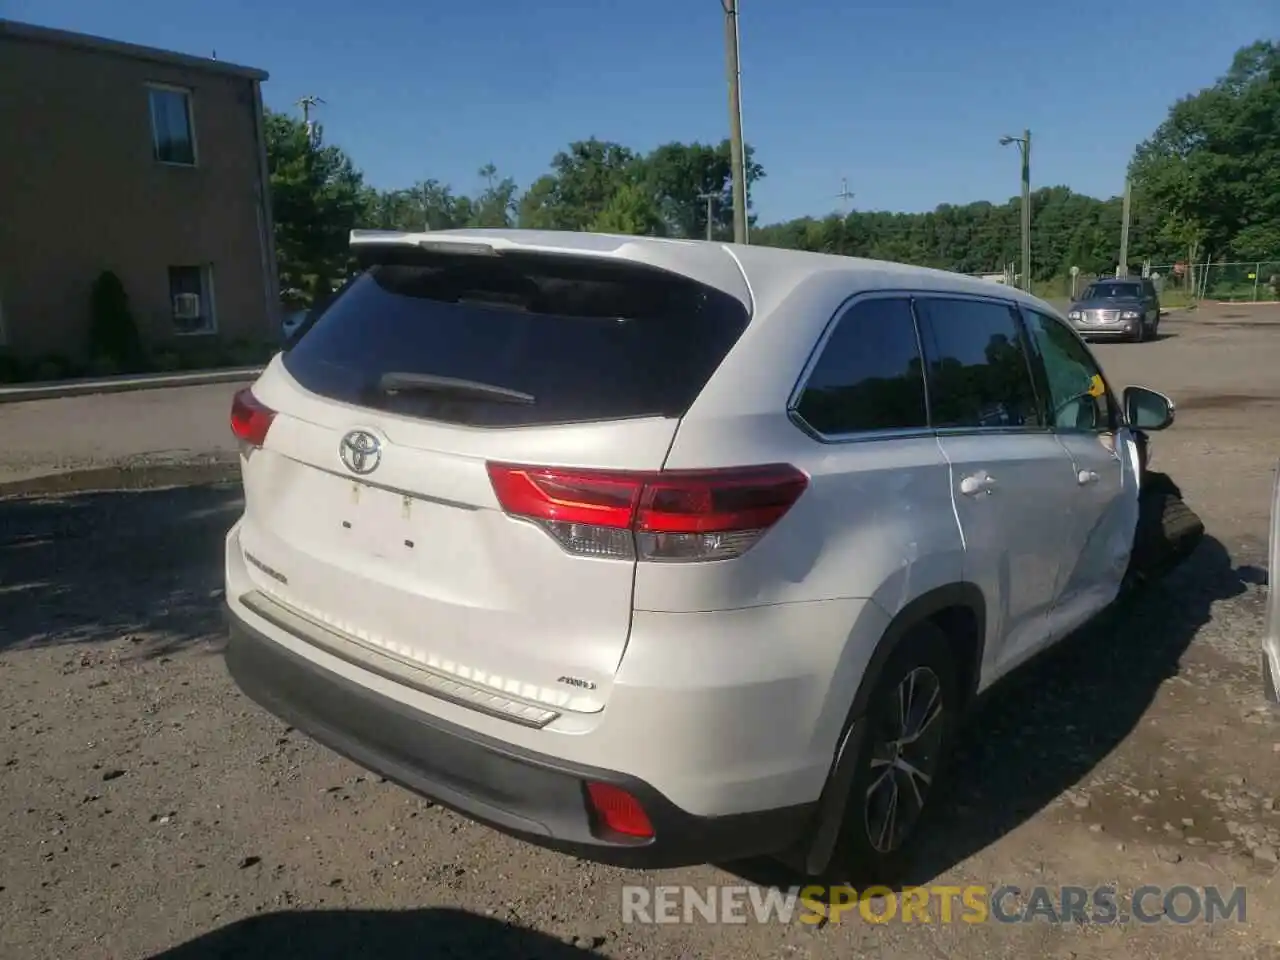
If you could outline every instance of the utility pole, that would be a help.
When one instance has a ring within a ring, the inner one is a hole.
[[[847,178],[841,178],[841,190],[836,196],[842,203],[841,207],[842,213],[847,216],[848,208],[848,202],[853,198],[854,194],[848,190],[847,182]]]
[[[326,104],[323,99],[313,95],[301,97],[296,104],[301,107],[308,139],[312,146],[318,146],[320,130],[319,125],[312,122],[311,117],[311,112],[316,106]]]
[[[698,193],[698,198],[705,201],[706,205],[706,241],[713,241],[714,237],[713,232],[713,221],[714,211],[713,204],[721,196],[717,193],[711,192]]]
[[[1127,277],[1129,272],[1129,244],[1131,209],[1131,180],[1126,176],[1123,198],[1122,215],[1122,228],[1120,244],[1120,254],[1117,272],[1118,277]]]
[[[1017,144],[1021,155],[1021,185],[1022,189],[1021,214],[1022,289],[1031,292],[1031,240],[1030,160],[1031,148],[1031,131],[1026,129],[1021,137],[1005,136],[1000,139],[1001,145]]]
[[[742,111],[741,107],[738,14],[738,0],[720,0],[725,16],[726,64],[729,94],[731,165],[734,243],[747,244],[747,208],[745,170],[745,150],[742,132]]]
[[[847,178],[841,177],[841,190],[836,196],[841,202],[840,210],[841,214],[838,247],[838,253],[843,255],[847,229],[847,219],[849,211],[849,202],[855,194],[848,190]]]

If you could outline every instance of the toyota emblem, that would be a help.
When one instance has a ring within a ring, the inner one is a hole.
[[[350,471],[358,475],[366,475],[372,472],[379,466],[381,458],[381,442],[375,435],[363,430],[352,430],[343,437],[339,446],[340,459]]]

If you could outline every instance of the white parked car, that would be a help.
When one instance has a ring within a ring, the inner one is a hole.
[[[1117,598],[1133,543],[1141,466],[1133,429],[1160,430],[1174,419],[1168,399],[1136,386],[1119,402],[1086,346],[1054,307],[1017,290],[942,271],[762,247],[574,233],[475,230],[409,234],[355,231],[351,240],[367,270],[337,296],[306,335],[236,397],[230,420],[242,446],[245,512],[226,537],[227,664],[241,688],[279,717],[361,764],[499,830],[596,860],[662,866],[775,854],[820,873],[836,855],[886,870],[904,853],[961,715],[980,690],[1087,621]]]
[[[1270,702],[1280,705],[1280,595],[1276,588],[1275,577],[1280,568],[1280,464],[1278,464],[1274,481],[1270,523],[1265,632],[1262,663],[1265,693]]]

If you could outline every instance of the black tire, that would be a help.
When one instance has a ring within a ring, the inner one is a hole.
[[[863,717],[854,775],[831,867],[832,879],[865,887],[866,883],[892,885],[901,877],[911,858],[913,843],[934,807],[957,725],[960,706],[960,688],[953,650],[946,634],[932,622],[924,622],[912,628],[892,653],[876,684]],[[940,710],[926,726],[920,739],[895,751],[885,744],[895,733],[900,691],[913,682],[918,700],[910,709],[909,725],[928,700],[930,689],[936,690]],[[901,818],[890,828],[895,834],[886,839],[884,811],[890,796],[906,804],[901,810],[914,816]],[[928,783],[885,761],[894,755],[927,776]],[[912,784],[919,790],[919,805]]]
[[[1126,580],[1128,587],[1136,587],[1163,576],[1178,566],[1192,554],[1205,534],[1205,524],[1183,499],[1180,487],[1166,474],[1148,470],[1143,475],[1139,504],[1139,513],[1130,565]]]

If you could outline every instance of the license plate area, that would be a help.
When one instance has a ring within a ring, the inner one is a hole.
[[[336,514],[337,536],[353,552],[384,560],[411,559],[421,547],[420,532],[423,512],[429,505],[410,496],[370,485],[357,480],[348,480],[348,489]]]

